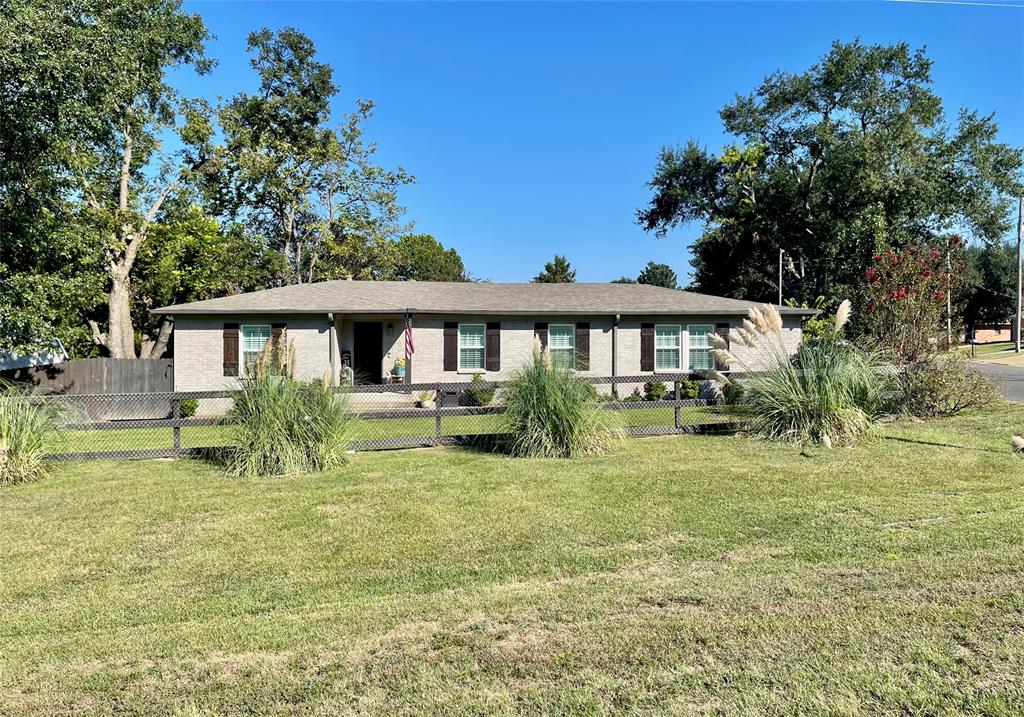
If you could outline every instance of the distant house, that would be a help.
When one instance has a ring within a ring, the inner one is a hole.
[[[979,344],[1003,342],[1014,340],[1012,329],[1012,321],[1008,321],[992,323],[983,323],[981,322],[969,324],[966,330],[966,341]]]
[[[467,382],[476,373],[493,380],[505,379],[531,356],[535,335],[550,350],[553,361],[592,376],[627,376],[663,372],[686,372],[714,367],[707,335],[716,332],[727,338],[756,303],[640,284],[529,284],[362,281],[343,280],[290,286],[160,308],[155,312],[174,316],[174,386],[179,391],[218,390],[237,386],[238,377],[269,341],[294,346],[296,376],[308,380],[328,376],[337,383],[348,366],[366,383],[395,382],[395,360],[405,357],[405,325],[411,324],[415,352],[402,380],[409,382]],[[801,339],[801,318],[815,311],[781,306],[786,342],[795,349]]]

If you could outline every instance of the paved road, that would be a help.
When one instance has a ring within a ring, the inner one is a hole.
[[[987,375],[995,379],[1001,384],[1005,397],[1011,401],[1024,403],[1024,368],[1007,366],[983,362],[973,362],[973,365]]]

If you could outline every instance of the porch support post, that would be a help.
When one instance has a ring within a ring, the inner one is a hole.
[[[334,313],[328,313],[327,316],[329,324],[329,349],[330,371],[330,385],[333,387],[338,385],[338,372],[337,361],[338,347],[335,317]]]
[[[405,384],[412,384],[412,367],[413,359],[412,354],[406,357],[406,363]],[[404,354],[406,337],[405,336],[405,327],[407,326],[411,329],[412,315],[407,308],[405,315],[405,322],[403,325],[402,339],[403,343],[403,356]]]
[[[611,390],[613,397],[618,398],[618,390],[616,381],[614,380],[618,375],[617,367],[618,365],[618,330],[620,315],[616,314],[614,317],[612,331],[612,352],[611,373],[612,377]]]

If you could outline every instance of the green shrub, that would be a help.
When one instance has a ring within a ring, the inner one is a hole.
[[[70,416],[69,412],[56,402],[43,402],[35,398],[31,390],[8,384],[0,384],[0,485],[28,482],[46,476],[49,466],[45,456],[60,444]]]
[[[495,388],[474,388],[470,387],[465,393],[467,403],[472,406],[487,406],[493,401],[495,394]],[[485,378],[480,374],[474,374],[471,380],[471,384],[476,384],[483,383]]]
[[[548,353],[535,344],[534,359],[515,373],[503,391],[505,410],[503,417],[503,429],[507,436],[507,449],[512,455],[534,457],[558,457],[569,458],[601,452],[622,432],[612,411],[604,411],[593,398],[593,387],[570,371],[552,367]]]
[[[301,383],[285,373],[283,366],[273,364],[263,354],[241,383],[241,389],[225,419],[232,427],[236,446],[230,457],[229,466],[236,475],[253,477],[322,471],[342,465],[345,460],[355,416],[348,410],[347,395],[337,392],[325,382]]]
[[[908,413],[917,417],[925,418],[954,415],[966,410],[984,407],[998,401],[1001,394],[997,383],[969,364],[969,360],[964,353],[948,353],[908,367],[900,378],[902,408]]]
[[[180,401],[180,416],[184,418],[194,417],[198,409],[199,403],[198,399],[185,399]]]
[[[680,397],[683,399],[695,399],[699,398],[700,392],[700,381],[692,380],[688,380],[680,382]]]
[[[627,403],[640,402],[644,400],[644,396],[640,393],[638,389],[634,388],[633,392],[628,396],[624,397],[621,402]]]
[[[745,392],[744,386],[735,380],[733,380],[721,386],[726,404],[731,405],[743,404]]]
[[[644,399],[650,401],[658,401],[663,399],[666,393],[666,387],[664,383],[659,381],[649,381],[644,384]]]

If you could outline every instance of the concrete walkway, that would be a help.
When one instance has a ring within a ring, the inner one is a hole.
[[[1002,387],[1005,398],[1011,401],[1024,403],[1024,368],[984,362],[972,362],[972,366],[977,368],[987,375],[999,382]]]

